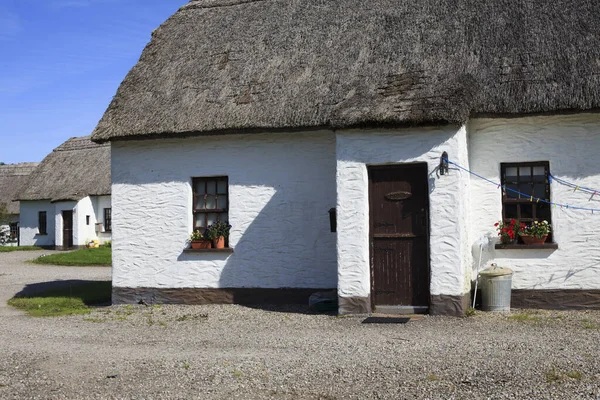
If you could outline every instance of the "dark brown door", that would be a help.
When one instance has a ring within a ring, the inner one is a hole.
[[[73,248],[73,210],[66,211],[66,210],[62,211],[63,225],[63,249]]]
[[[403,306],[404,311],[425,312],[429,305],[429,233],[427,163],[410,164],[369,167],[371,271],[371,288],[372,304],[375,310],[380,306]],[[381,312],[386,307],[379,307]]]

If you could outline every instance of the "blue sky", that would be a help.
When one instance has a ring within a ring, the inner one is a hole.
[[[153,30],[188,0],[0,0],[0,161],[7,163],[42,160],[50,151],[70,137],[89,135],[105,110],[127,72],[137,61]]]

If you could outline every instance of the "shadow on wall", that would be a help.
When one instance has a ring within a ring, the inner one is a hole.
[[[220,288],[285,288],[308,289],[318,291],[337,287],[337,270],[335,240],[336,234],[330,231],[329,216],[328,210],[332,206],[311,200],[309,195],[305,200],[296,198],[279,187],[266,205],[244,226],[233,226],[232,231],[244,231],[235,244],[234,253],[183,253],[178,257],[178,261],[205,261],[226,260],[218,280]],[[294,294],[289,294],[290,303],[299,298]],[[270,309],[268,305],[260,304],[260,308]],[[306,222],[312,220],[316,223],[312,224]]]

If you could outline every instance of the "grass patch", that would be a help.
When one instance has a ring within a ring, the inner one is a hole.
[[[43,250],[42,248],[35,246],[0,246],[0,253],[8,252],[23,251],[28,251]]]
[[[508,319],[511,320],[521,322],[532,322],[534,323],[541,322],[541,318],[539,316],[524,312],[519,312],[521,313],[516,313],[509,316]]]
[[[572,379],[580,380],[583,378],[583,374],[581,372],[574,370],[575,371],[570,371],[565,374],[568,377]]]
[[[70,266],[111,266],[112,248],[102,246],[98,248],[86,248],[70,252],[52,254],[36,258],[31,262],[38,264]]]
[[[110,302],[111,298],[111,281],[99,281],[97,282],[87,282],[79,285],[57,289],[53,289],[42,292],[21,297],[14,297],[7,302],[9,305],[25,311],[30,315],[35,317],[58,316],[90,313],[93,309],[89,306]]]

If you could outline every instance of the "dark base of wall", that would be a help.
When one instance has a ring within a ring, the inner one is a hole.
[[[434,315],[464,316],[470,305],[471,294],[467,293],[461,296],[441,295],[432,295],[430,298],[430,305],[429,314]]]
[[[62,246],[49,246],[47,247],[53,249],[58,250],[70,250],[77,250],[83,248],[87,247],[86,246],[74,245],[73,246],[69,248],[65,248]],[[44,248],[46,248],[45,246]]]
[[[204,304],[244,304],[248,305],[263,304],[277,305],[296,304],[308,305],[308,299],[311,294],[335,289],[278,288],[274,289],[266,288],[177,288],[170,289],[152,288],[135,288],[113,287],[112,292],[112,304],[129,304],[142,302],[148,304]]]
[[[512,290],[511,297],[511,307],[516,308],[527,308],[550,309],[564,310],[569,309],[600,309],[600,290],[554,289],[546,290]]]
[[[371,313],[371,304],[370,297],[344,297],[338,296],[338,314],[367,314]]]

